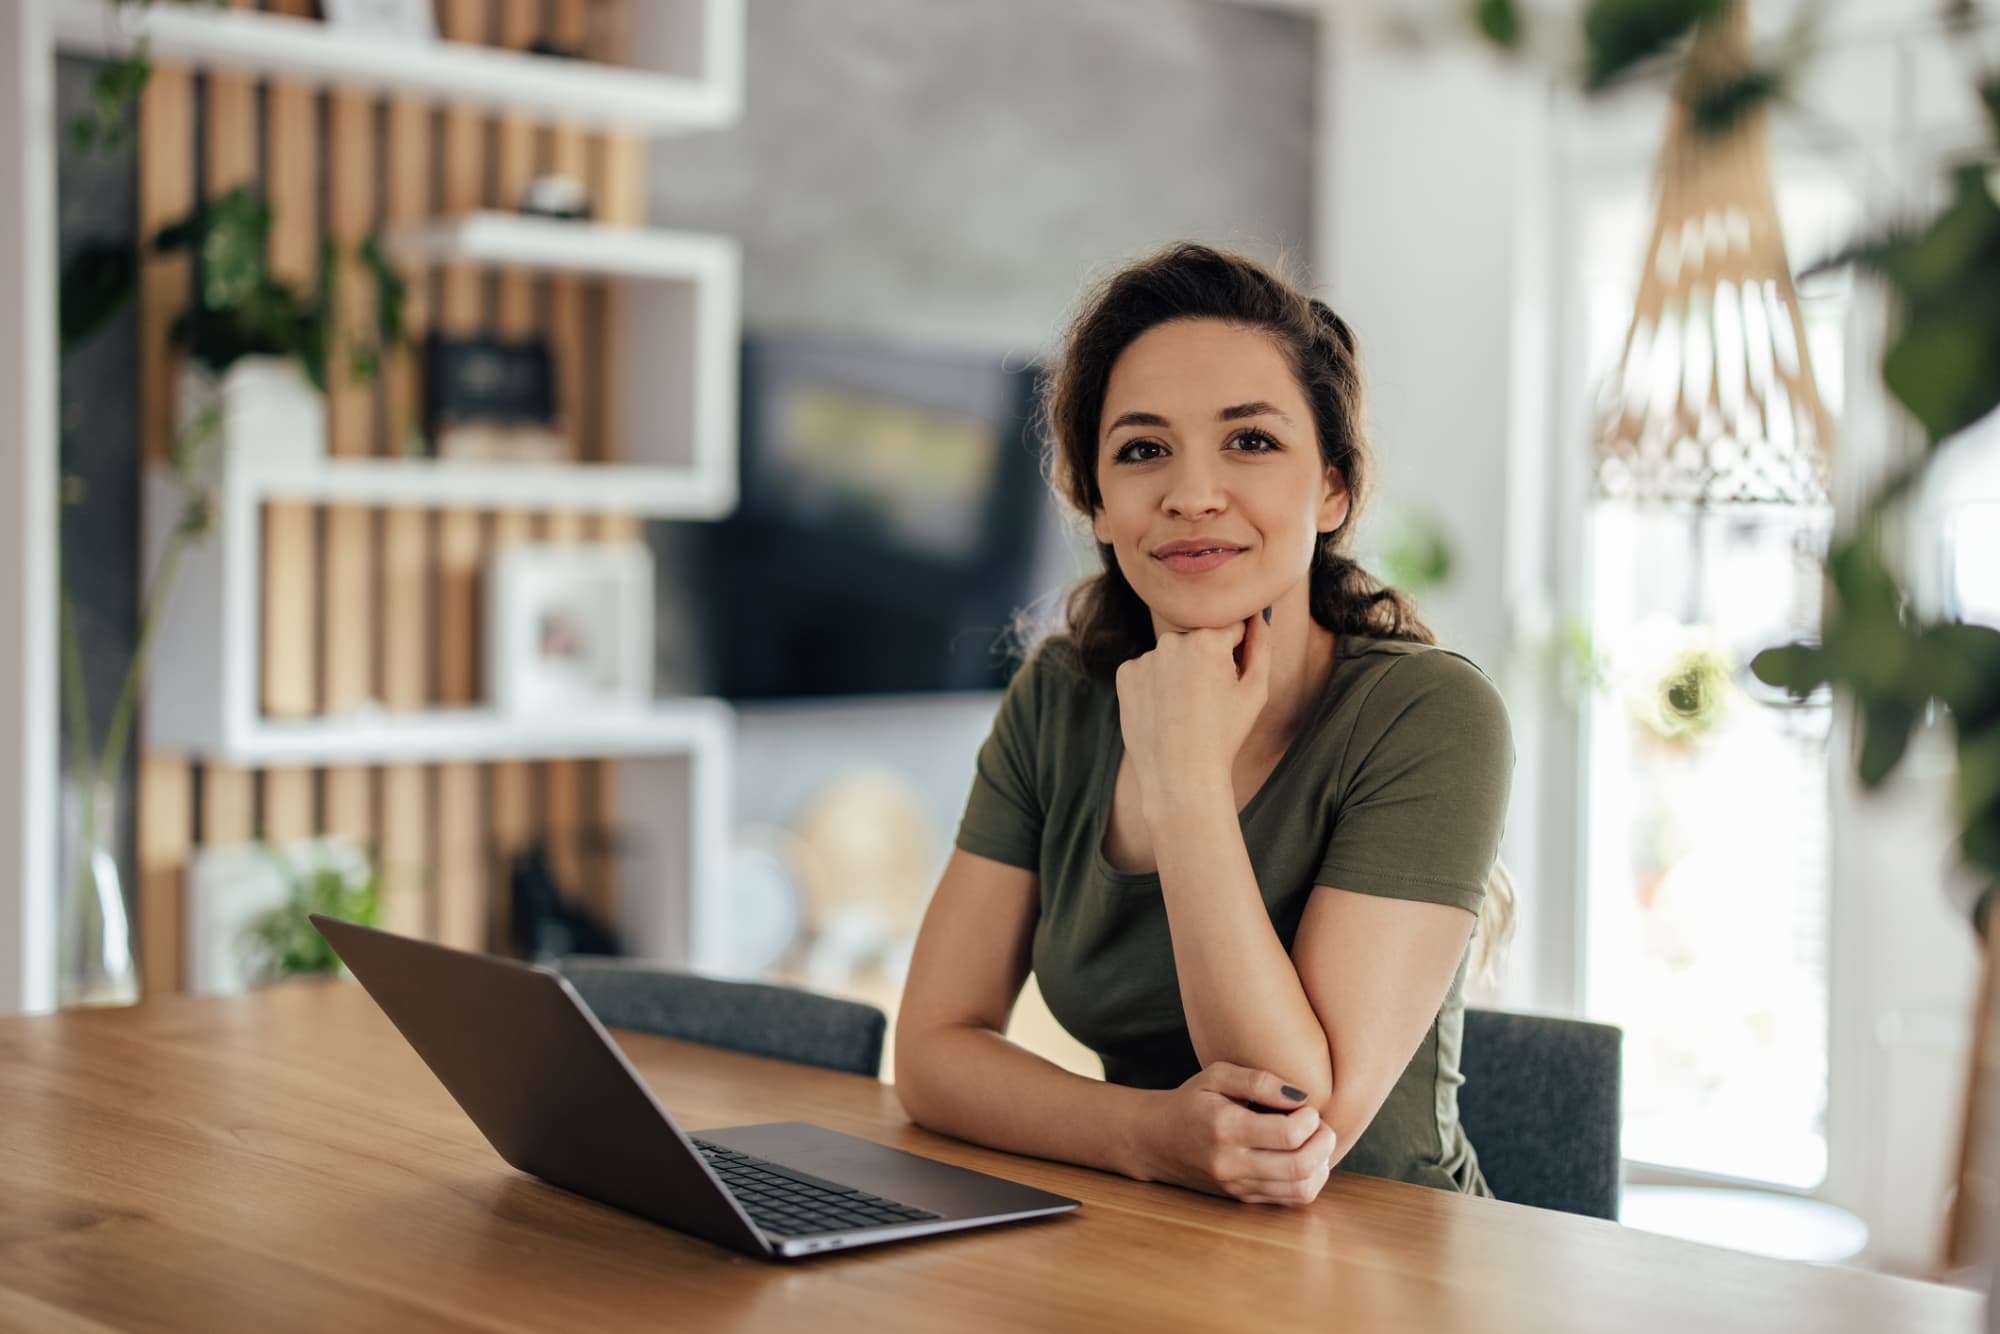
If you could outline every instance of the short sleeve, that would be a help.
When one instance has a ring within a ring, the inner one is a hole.
[[[1028,870],[1039,870],[1044,808],[1037,781],[1036,749],[1042,680],[1046,664],[1038,654],[1016,671],[1005,693],[992,728],[977,754],[974,778],[955,841],[959,849]]]
[[[1466,659],[1441,649],[1400,657],[1372,686],[1341,768],[1333,827],[1315,883],[1345,890],[1454,905],[1477,913],[1499,850],[1515,759],[1505,702],[1488,678]]]

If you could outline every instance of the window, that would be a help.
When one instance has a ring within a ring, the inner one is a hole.
[[[1583,997],[1586,1013],[1626,1029],[1624,1152],[1630,1159],[1696,1172],[1810,1189],[1826,1171],[1829,706],[1820,699],[1797,705],[1756,681],[1747,666],[1758,650],[1817,632],[1821,569],[1832,516],[1825,507],[1747,506],[1676,512],[1593,501],[1587,527],[1586,609],[1592,671],[1585,712]],[[1623,182],[1587,196],[1577,219],[1587,393],[1609,373],[1621,353],[1652,203],[1645,190]],[[1853,212],[1847,194],[1828,176],[1803,174],[1779,181],[1780,205],[1794,262],[1828,251]],[[1848,277],[1833,273],[1800,288],[1809,349],[1826,408],[1839,421]]]

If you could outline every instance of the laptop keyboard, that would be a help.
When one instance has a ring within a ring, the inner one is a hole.
[[[712,1169],[759,1227],[773,1235],[804,1236],[940,1218],[940,1214],[918,1209],[805,1174],[695,1137],[692,1141]]]

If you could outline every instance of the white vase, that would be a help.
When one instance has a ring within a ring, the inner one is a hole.
[[[176,418],[183,438],[195,420],[212,406],[221,408],[217,446],[202,472],[251,463],[308,463],[326,456],[327,406],[325,395],[314,386],[295,357],[251,356],[236,360],[220,378],[192,359],[183,361],[179,377]]]

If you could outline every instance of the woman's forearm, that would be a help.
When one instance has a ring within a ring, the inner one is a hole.
[[[1143,1146],[1143,1127],[1152,1101],[1161,1095],[1075,1075],[1021,1048],[990,1028],[961,1024],[944,1024],[899,1034],[896,1049],[896,1092],[912,1119],[929,1129],[1008,1152],[1068,1162],[1146,1180],[1150,1170]]]
[[[1326,1108],[1334,1087],[1327,1035],[1269,918],[1244,841],[1231,789],[1225,784],[1164,792],[1146,810],[1167,909],[1176,971],[1192,1043],[1203,1066],[1218,1060],[1274,1073],[1304,1090],[1315,1105]]]

